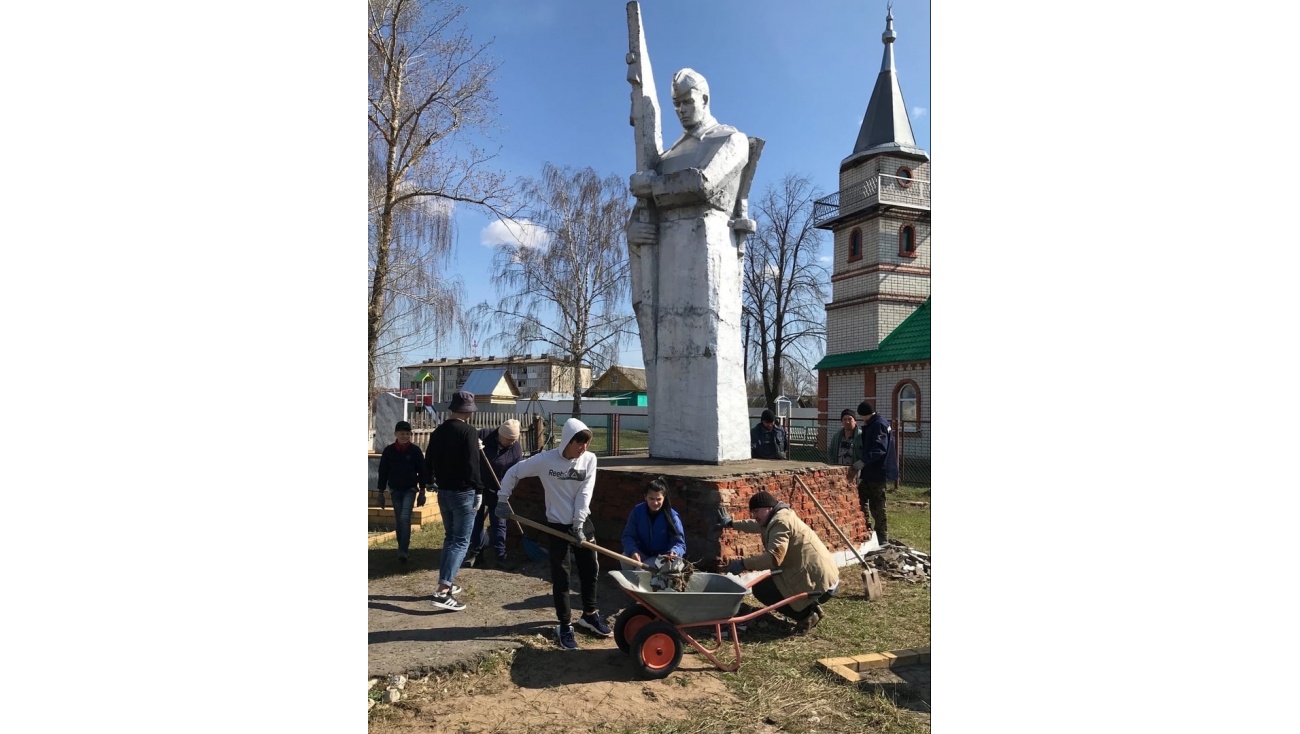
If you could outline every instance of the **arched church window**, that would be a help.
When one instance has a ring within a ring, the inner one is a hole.
[[[906,433],[916,433],[920,431],[919,414],[919,402],[920,398],[917,386],[912,380],[906,380],[898,385],[896,389],[896,414],[899,418],[902,430]]]
[[[917,256],[917,245],[915,228],[911,225],[905,225],[899,229],[899,256],[913,258]]]

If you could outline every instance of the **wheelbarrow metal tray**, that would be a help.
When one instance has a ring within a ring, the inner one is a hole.
[[[669,591],[656,591],[649,585],[653,574],[647,571],[608,571],[614,580],[642,603],[678,626],[735,617],[749,590],[732,575],[693,572],[685,592]]]

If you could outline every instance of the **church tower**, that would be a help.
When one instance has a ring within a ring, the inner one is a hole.
[[[880,68],[852,153],[840,162],[839,192],[815,203],[814,226],[833,232],[832,301],[826,305],[826,356],[819,365],[819,412],[835,417],[843,407],[855,407],[862,398],[876,395],[874,371],[865,366],[873,362],[870,353],[930,297],[930,163],[928,153],[917,147],[894,65],[893,45],[897,39],[890,8],[882,38],[884,49]],[[888,417],[893,412],[882,408],[880,412]]]

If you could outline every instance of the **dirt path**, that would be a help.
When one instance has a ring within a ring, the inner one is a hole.
[[[706,670],[698,661],[688,659],[679,674],[662,681],[639,680],[629,660],[610,640],[581,639],[582,650],[563,652],[548,639],[532,638],[512,655],[505,653],[482,665],[478,673],[454,673],[408,683],[404,700],[383,709],[371,719],[371,734],[406,734],[435,731],[462,732],[530,732],[619,731],[651,726],[660,721],[685,719],[698,709],[734,700],[724,683],[712,674],[685,675],[690,670]]]
[[[397,703],[379,707],[371,717],[371,734],[403,734],[434,731],[479,732],[509,731],[564,732],[647,726],[661,720],[686,718],[697,707],[735,701],[713,667],[695,655],[688,655],[678,669],[682,673],[661,681],[644,681],[612,639],[594,637],[578,630],[579,651],[563,651],[554,642],[555,619],[548,570],[544,563],[524,562],[511,569],[463,569],[457,578],[467,610],[451,613],[432,608],[428,600],[437,580],[437,551],[414,551],[410,566],[398,566],[380,553],[373,561],[369,592],[369,675],[384,681],[373,690],[383,690],[389,675],[400,674],[410,678]],[[603,572],[597,604],[610,621],[630,600]]]
[[[466,590],[457,597],[468,606],[463,612],[449,612],[433,607],[429,602],[438,580],[437,565],[424,562],[424,556],[436,556],[437,552],[415,552],[412,557],[411,570],[369,580],[369,676],[378,677],[400,674],[415,677],[443,670],[475,667],[479,659],[495,651],[515,649],[521,644],[520,636],[526,637],[556,625],[549,581],[541,580],[538,566],[525,567],[518,572],[490,569],[462,569],[456,581]]]

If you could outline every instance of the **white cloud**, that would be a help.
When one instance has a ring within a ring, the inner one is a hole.
[[[775,264],[767,264],[764,270],[766,277],[774,279],[780,275],[781,271],[780,267]]]
[[[456,211],[456,204],[454,200],[445,199],[441,196],[420,196],[415,199],[409,199],[409,204],[413,207],[421,207],[427,213],[436,217],[440,214],[450,219]],[[404,194],[417,188],[416,183],[409,181],[398,181],[398,194]]]
[[[453,200],[436,197],[423,197],[420,201],[429,213],[436,214],[442,214],[449,218],[454,214],[457,202]]]
[[[822,263],[831,263],[834,259],[830,256],[821,256],[817,259]]]
[[[920,117],[924,116],[927,112],[927,108],[923,107],[915,106],[912,109],[912,117]]]
[[[483,229],[480,234],[481,244],[489,247],[501,244],[520,245],[527,247],[542,247],[548,244],[549,238],[544,228],[527,219],[506,219],[492,222]]]

